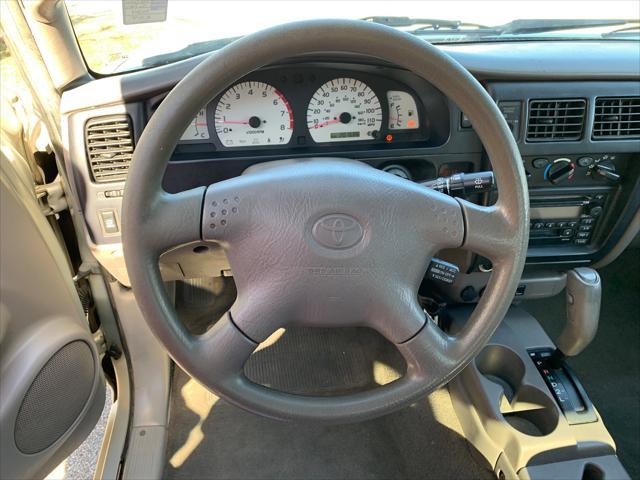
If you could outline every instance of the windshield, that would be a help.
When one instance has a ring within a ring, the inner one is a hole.
[[[364,19],[408,31],[433,43],[477,42],[563,39],[640,40],[639,25],[639,12],[637,0],[625,1],[451,1],[273,1],[135,0],[67,0],[66,4],[81,48],[90,70],[102,74],[110,74],[169,63],[220,48],[239,37],[270,26],[293,21],[318,18]]]

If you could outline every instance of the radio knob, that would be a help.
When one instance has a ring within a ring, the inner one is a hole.
[[[573,177],[575,169],[575,165],[569,158],[559,158],[547,166],[544,172],[544,178],[551,183],[555,185],[561,183],[566,180],[571,180]]]

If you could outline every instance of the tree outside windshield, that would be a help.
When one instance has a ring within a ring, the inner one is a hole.
[[[484,1],[480,0],[466,1],[295,1],[238,1],[168,0],[166,20],[162,22],[124,25],[121,0],[67,0],[66,4],[83,53],[90,69],[101,74],[108,74],[148,67],[181,59],[192,54],[200,53],[205,42],[205,51],[220,48],[225,42],[210,42],[219,39],[232,39],[273,25],[299,20],[322,18],[404,17],[454,20],[486,26],[502,25],[517,19],[626,19],[637,22],[640,15],[637,0],[609,1]],[[602,34],[621,28],[620,25],[555,31],[552,38],[602,38]],[[424,29],[425,39],[436,43],[491,41],[491,36],[478,37],[471,35],[434,36]],[[187,48],[199,44],[201,50]],[[131,0],[145,3],[151,0]],[[410,27],[399,27],[405,30],[414,30]],[[172,52],[183,52],[172,56]],[[626,37],[607,37],[621,39]]]

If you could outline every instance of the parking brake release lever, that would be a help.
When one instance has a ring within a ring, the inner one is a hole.
[[[550,360],[555,368],[559,368],[564,358],[578,355],[589,345],[596,335],[599,321],[601,298],[601,282],[599,274],[592,268],[580,267],[567,272],[566,297],[566,325],[556,341],[557,347]]]

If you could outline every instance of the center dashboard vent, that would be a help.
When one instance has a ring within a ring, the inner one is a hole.
[[[592,133],[593,140],[607,140],[640,138],[640,97],[597,97],[595,103],[594,121]]]
[[[533,100],[529,101],[528,120],[526,141],[531,142],[573,141],[582,138],[585,123],[586,99],[552,99],[550,100]]]
[[[134,150],[132,125],[131,118],[127,115],[115,115],[90,119],[85,125],[85,144],[88,159],[94,181],[100,183],[121,181],[125,180]]]

